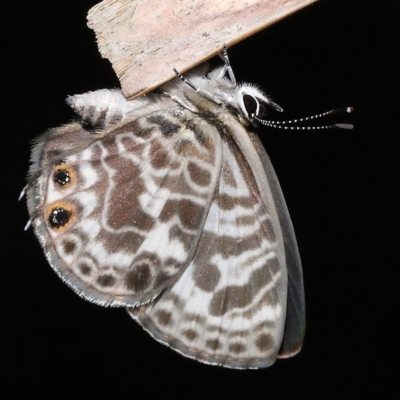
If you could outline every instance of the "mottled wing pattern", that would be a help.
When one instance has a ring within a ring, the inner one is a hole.
[[[221,169],[221,141],[216,129],[192,114],[188,122],[185,110],[168,100],[152,103],[149,110],[144,109],[119,125],[97,132],[88,132],[79,124],[72,124],[47,133],[40,141],[33,153],[28,194],[28,205],[33,226],[51,265],[66,283],[88,300],[104,305],[135,305],[149,301],[157,296],[172,277],[188,264],[196,248]],[[167,109],[171,103],[176,107]]]
[[[235,119],[228,114],[218,119],[229,121],[220,128],[222,140],[222,167],[220,177],[195,254],[190,264],[154,302],[135,308],[128,308],[129,313],[157,339],[185,355],[207,363],[239,368],[256,368],[265,367],[275,362],[284,334],[287,288],[287,277],[282,235],[277,213],[262,163],[257,150],[244,129]]]

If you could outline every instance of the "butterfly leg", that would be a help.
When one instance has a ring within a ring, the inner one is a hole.
[[[195,86],[190,82],[180,73],[174,68],[174,71],[177,76],[178,77],[190,87],[202,96],[210,100],[219,105],[223,104],[218,100],[210,93],[200,88]]]
[[[188,102],[185,101],[181,98],[175,95],[173,95],[167,92],[163,92],[163,94],[183,107],[195,113],[199,112],[198,111],[198,109],[196,108]]]
[[[228,71],[228,75],[231,82],[232,88],[235,88],[237,84],[236,79],[234,75],[232,67],[231,67],[227,51],[227,47],[225,44],[221,53],[219,53],[219,57],[224,61],[224,67],[219,75],[217,79],[222,80]]]

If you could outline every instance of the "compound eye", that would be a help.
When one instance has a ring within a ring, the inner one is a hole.
[[[268,112],[268,105],[265,103],[261,101],[260,101],[258,105],[259,107],[257,115],[256,115],[257,117],[262,119],[266,117]]]
[[[248,116],[257,115],[258,102],[257,101],[253,96],[246,94],[244,94],[243,97],[243,102],[245,110]]]

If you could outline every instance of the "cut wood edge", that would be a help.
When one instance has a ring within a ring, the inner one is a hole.
[[[95,31],[98,47],[103,58],[109,59],[120,81],[123,93],[129,100],[147,93],[175,77],[174,68],[181,72],[185,72],[219,53],[225,44],[230,47],[317,0],[225,0],[217,3],[213,0],[170,0],[163,2],[156,0],[104,0],[88,11],[88,26]]]

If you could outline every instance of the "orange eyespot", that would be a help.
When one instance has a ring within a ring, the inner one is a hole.
[[[75,180],[75,174],[73,169],[65,164],[60,164],[53,167],[53,180],[56,185],[61,188],[70,186]]]
[[[67,228],[67,226],[71,224],[75,217],[75,210],[73,206],[65,202],[56,202],[48,207],[46,213],[47,217],[47,221],[50,227],[54,230],[58,231],[63,230]]]

